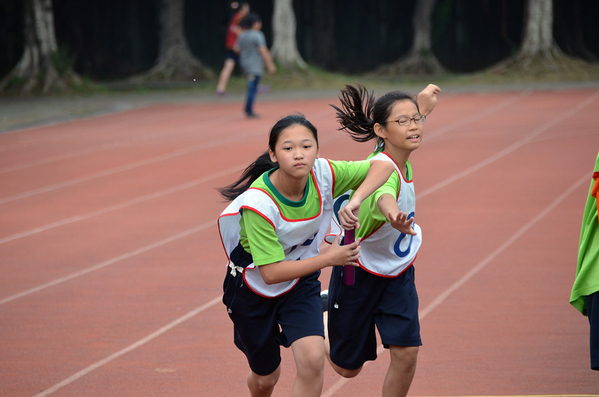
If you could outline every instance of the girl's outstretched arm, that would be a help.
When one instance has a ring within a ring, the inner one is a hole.
[[[415,235],[417,234],[412,227],[415,218],[408,218],[408,214],[400,211],[397,205],[397,202],[393,196],[389,194],[384,194],[378,199],[377,205],[382,214],[384,214],[391,225],[393,227],[397,230],[407,235]]]
[[[360,257],[359,252],[360,248],[359,245],[360,239],[356,239],[354,243],[342,246],[339,245],[339,236],[337,236],[327,251],[319,255],[310,258],[294,261],[281,261],[269,264],[262,265],[258,267],[262,277],[266,284],[273,284],[301,277],[330,266],[343,266],[348,265],[353,266],[357,266],[357,259]]]
[[[418,106],[422,115],[428,116],[434,108],[437,102],[437,94],[441,92],[441,89],[437,86],[433,84],[429,84],[425,89],[418,94],[417,99]]]
[[[370,160],[370,168],[365,179],[354,193],[348,204],[339,211],[338,215],[341,225],[345,229],[355,229],[359,228],[359,221],[358,217],[360,204],[369,196],[373,193],[387,181],[395,169],[394,165],[390,161]]]

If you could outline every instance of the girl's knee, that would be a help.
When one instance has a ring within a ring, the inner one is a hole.
[[[297,340],[291,345],[294,354],[298,375],[303,376],[319,376],[324,374],[324,370],[325,356],[322,336],[309,336]]]
[[[390,349],[392,365],[394,363],[406,365],[416,365],[417,357],[419,350],[419,346],[391,346]]]
[[[265,393],[268,392],[274,388],[277,382],[277,379],[275,379],[267,377],[259,377],[254,384],[255,388],[261,393]]]
[[[361,372],[362,368],[362,367],[352,370],[347,369],[336,366],[335,365],[335,369],[337,373],[341,376],[345,378],[351,378],[355,377]]]
[[[315,376],[320,374],[324,374],[324,368],[325,358],[323,350],[315,350],[302,355],[302,357],[297,359],[297,364],[298,372],[302,371],[311,376]]]
[[[279,378],[280,374],[280,365],[275,372],[265,376],[258,375],[252,371],[248,377],[247,381],[249,389],[261,393],[266,393],[273,389],[277,382]]]
[[[358,375],[361,371],[363,367],[362,365],[360,368],[354,369],[352,370],[341,367],[336,364],[328,357],[329,361],[329,362],[337,374],[345,378],[352,378]]]

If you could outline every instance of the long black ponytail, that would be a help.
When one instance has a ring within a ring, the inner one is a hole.
[[[366,142],[373,139],[377,139],[377,147],[384,147],[384,141],[375,134],[374,127],[375,124],[385,125],[396,102],[404,100],[409,100],[413,102],[418,110],[418,105],[414,96],[406,92],[400,91],[393,91],[386,94],[377,100],[374,96],[374,92],[370,92],[363,86],[358,83],[357,87],[350,85],[346,85],[339,97],[341,104],[341,108],[334,105],[330,105],[336,110],[336,118],[340,125],[339,130],[345,131],[354,141],[361,142]]]
[[[228,201],[232,201],[241,194],[246,191],[255,180],[261,175],[277,166],[270,158],[269,151],[266,151],[260,156],[244,170],[240,178],[235,182],[223,188],[218,189],[222,197]]]
[[[313,135],[318,146],[318,136],[316,127],[310,122],[303,115],[298,113],[284,117],[277,122],[272,128],[269,135],[269,149],[261,155],[251,164],[245,169],[239,179],[235,182],[223,188],[218,189],[222,197],[228,201],[232,201],[248,189],[254,181],[258,179],[262,174],[279,166],[271,160],[269,150],[275,153],[275,148],[280,135],[286,128],[296,125],[301,125],[307,128]]]

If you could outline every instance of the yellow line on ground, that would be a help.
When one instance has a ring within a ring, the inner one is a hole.
[[[595,394],[575,394],[571,395],[494,395],[462,396],[426,396],[429,397],[599,397],[599,395]]]

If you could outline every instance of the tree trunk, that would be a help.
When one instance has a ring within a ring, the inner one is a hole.
[[[490,73],[498,75],[505,75],[513,79],[534,80],[534,81],[571,79],[575,80],[588,79],[596,73],[597,67],[586,62],[565,56],[555,42],[553,35],[553,0],[528,0],[525,13],[523,41],[519,52],[513,57],[491,68]]]
[[[383,66],[377,70],[377,73],[395,75],[407,74],[418,75],[434,75],[443,73],[445,70],[432,51],[432,29],[431,18],[434,8],[436,0],[418,0],[413,18],[414,37],[411,49],[407,56],[390,65]]]
[[[273,60],[284,66],[306,68],[307,64],[303,59],[298,51],[296,37],[296,20],[292,0],[274,0],[273,23],[273,32],[274,40],[271,52]]]
[[[554,42],[553,35],[553,0],[528,0],[527,9],[527,18],[525,24],[523,43],[516,57],[520,59],[538,56],[543,56],[549,58],[562,55]]]
[[[559,75],[566,76],[576,71],[584,73],[585,65],[567,58],[556,45],[553,35],[553,0],[528,0],[526,4],[523,37],[521,48],[515,56],[491,68],[492,73],[507,74],[515,76],[519,74],[541,79]]]
[[[161,0],[160,23],[160,34],[159,53],[156,64],[146,73],[131,78],[130,81],[137,83],[164,81],[187,81],[204,80],[214,78],[214,72],[206,66],[192,54],[184,34],[183,25],[184,0]]]
[[[67,87],[67,82],[78,84],[82,83],[80,78],[69,66],[62,75],[58,71],[53,61],[53,55],[57,53],[58,48],[55,33],[52,0],[26,0],[24,9],[25,13],[25,47],[22,57],[15,67],[0,83],[0,92],[19,85],[21,93],[29,93],[39,88],[44,94],[53,91],[64,91]]]

